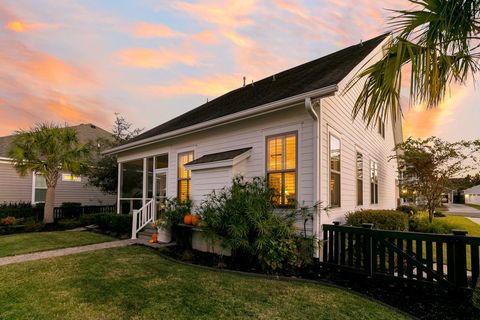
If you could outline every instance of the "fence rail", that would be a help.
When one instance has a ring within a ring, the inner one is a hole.
[[[372,277],[384,277],[405,280],[421,281],[441,285],[449,285],[462,288],[474,288],[479,277],[480,267],[479,257],[480,237],[474,237],[466,236],[467,232],[462,230],[452,230],[452,235],[429,234],[423,233],[380,230],[372,229],[373,224],[365,224],[361,227],[342,226],[337,223],[331,225],[323,225],[323,251],[322,264],[329,267],[338,268],[342,270],[366,275]]]
[[[81,216],[86,214],[101,213],[109,213],[116,212],[116,205],[105,205],[103,206],[80,206],[58,207],[54,207],[54,219],[71,218],[77,218]]]

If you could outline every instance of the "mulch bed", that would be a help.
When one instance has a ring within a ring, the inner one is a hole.
[[[461,290],[449,289],[436,286],[411,283],[381,281],[360,276],[334,272],[317,268],[310,270],[301,270],[277,274],[288,277],[313,280],[342,287],[375,299],[405,312],[419,319],[480,319],[480,310],[474,308],[470,302],[472,293]],[[228,257],[181,248],[177,246],[169,246],[161,249],[161,253],[176,260],[198,265],[222,269],[256,273],[262,273],[259,267],[242,261],[235,261],[230,257]]]

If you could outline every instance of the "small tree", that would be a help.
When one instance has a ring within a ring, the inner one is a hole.
[[[112,131],[112,139],[99,138],[95,147],[94,152],[96,156],[93,159],[90,168],[86,174],[88,176],[89,184],[98,188],[104,192],[114,194],[117,192],[118,181],[118,165],[116,155],[102,155],[101,152],[106,149],[118,146],[141,133],[144,130],[139,128],[131,129],[132,124],[126,121],[125,118],[116,113],[115,114],[116,118],[115,119]]]
[[[422,198],[425,207],[428,211],[430,223],[433,220],[435,208],[441,204],[441,197],[446,188],[452,186],[452,178],[463,175],[472,169],[472,164],[478,161],[477,154],[480,149],[480,140],[472,141],[464,141],[452,143],[444,141],[436,137],[432,137],[425,139],[415,139],[410,137],[404,142],[396,146],[397,155],[391,157],[398,160],[399,168],[403,173],[404,179],[403,186],[409,194],[415,194],[417,198]]]
[[[8,155],[13,159],[13,164],[17,171],[23,176],[32,171],[42,175],[46,179],[47,190],[44,211],[44,223],[51,223],[54,221],[53,212],[55,197],[55,190],[58,179],[62,171],[67,171],[73,174],[81,174],[86,168],[88,163],[89,149],[89,145],[80,143],[76,130],[67,127],[63,127],[52,124],[40,124],[29,131],[18,131],[13,141]]]

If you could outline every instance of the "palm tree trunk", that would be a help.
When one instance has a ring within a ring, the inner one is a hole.
[[[55,188],[53,187],[48,187],[47,190],[46,194],[46,198],[44,210],[44,223],[53,223],[54,221],[54,214],[53,214],[55,198]]]

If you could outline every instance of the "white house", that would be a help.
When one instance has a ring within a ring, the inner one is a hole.
[[[352,110],[359,88],[344,92],[346,85],[361,68],[382,56],[384,46],[392,37],[386,34],[281,72],[227,93],[144,133],[122,145],[107,152],[118,154],[119,168],[118,208],[127,212],[141,207],[138,230],[153,218],[155,203],[160,203],[166,197],[190,198],[197,205],[213,190],[228,185],[234,175],[241,174],[248,178],[264,175],[279,195],[274,199],[279,206],[295,202],[297,206],[311,206],[318,201],[331,208],[329,215],[316,216],[311,227],[312,233],[319,234],[321,224],[343,219],[346,212],[363,208],[391,209],[396,207],[399,195],[397,188],[397,162],[388,160],[396,143],[402,140],[400,116],[395,124],[391,119],[382,119],[377,127],[368,127],[361,118],[352,119]]]
[[[465,190],[464,191],[465,199],[465,203],[468,204],[476,204],[480,205],[480,185],[478,185]]]

